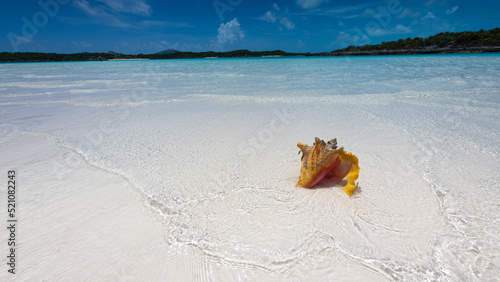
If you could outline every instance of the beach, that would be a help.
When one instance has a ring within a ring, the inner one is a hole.
[[[10,274],[6,262],[0,266],[0,281],[64,280],[243,281],[317,280],[322,281],[489,281],[500,277],[500,122],[500,57],[497,53],[446,55],[222,59],[162,60],[5,64],[0,65],[0,162],[7,185],[7,171],[16,171],[16,275]],[[339,188],[322,183],[311,189],[296,187],[301,167],[298,142],[312,145],[316,136],[326,141],[337,137],[338,145],[358,156],[360,168],[359,187],[350,198]],[[8,256],[7,229],[0,232],[1,256]],[[2,207],[7,204],[7,190],[2,188]],[[6,225],[9,216],[5,208],[0,217]]]

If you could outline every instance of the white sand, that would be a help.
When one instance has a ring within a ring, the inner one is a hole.
[[[293,86],[296,61],[292,59],[288,77],[273,77],[277,84],[264,83],[260,85],[246,74],[231,76],[236,70],[225,65],[224,83],[211,80],[219,73],[188,71],[177,78],[165,73],[166,84],[149,83],[143,96],[107,89],[97,81],[87,87],[68,86],[59,93],[29,101],[17,96],[3,100],[1,152],[4,171],[13,168],[18,172],[18,273],[14,278],[19,281],[48,280],[137,280],[176,281],[297,280],[374,281],[397,280],[487,280],[499,277],[500,213],[500,166],[497,160],[500,152],[500,93],[498,81],[476,84],[464,79],[449,83],[448,90],[429,90],[440,83],[428,81],[406,90],[389,93],[345,95],[328,93],[327,89],[304,90],[305,80]],[[358,156],[361,168],[360,187],[350,198],[340,188],[321,185],[316,189],[295,188],[301,163],[296,142],[312,143],[315,136],[325,139],[337,138],[340,145]],[[0,280],[12,279],[4,263],[0,269]],[[379,87],[395,87],[394,82],[374,82]],[[119,84],[124,79],[117,75],[106,84]],[[319,87],[331,78],[315,76]],[[76,81],[70,79],[66,85],[90,85]],[[3,247],[8,234],[0,233]],[[463,74],[458,68],[451,81]],[[130,75],[125,82],[136,88]],[[199,81],[200,75],[211,76]],[[306,77],[314,85],[314,77]]]

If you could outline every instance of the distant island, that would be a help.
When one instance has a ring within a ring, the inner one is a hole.
[[[216,52],[212,51],[202,52],[186,52],[164,53],[147,54],[127,55],[110,51],[107,53],[80,53],[68,54],[46,53],[22,52],[10,53],[12,52],[6,52],[0,53],[0,62],[44,62],[67,61],[87,61],[141,59],[183,59],[206,58],[227,58],[250,57],[270,57],[293,56],[302,56],[306,54],[300,53],[288,53],[280,50],[270,51],[263,51],[257,52],[246,50],[234,50],[236,51],[222,52]]]
[[[6,52],[0,53],[0,62],[44,62],[67,61],[94,61],[120,59],[178,59],[201,58],[229,58],[252,57],[271,57],[294,56],[345,56],[368,55],[388,55],[411,54],[459,53],[500,52],[500,27],[486,31],[482,30],[474,32],[469,31],[452,33],[448,32],[440,33],[427,38],[421,38],[417,37],[388,42],[383,42],[377,45],[349,46],[343,49],[320,53],[289,53],[281,50],[256,52],[247,50],[238,50],[226,52],[216,52],[212,51],[204,52],[182,52],[171,49],[153,54],[148,54],[126,55],[111,51],[104,53],[80,53],[68,54],[46,53],[24,52]]]
[[[397,41],[387,42],[383,42],[377,45],[349,46],[343,49],[337,50],[327,53],[321,53],[315,55],[332,56],[357,55],[386,55],[409,54],[422,54],[445,53],[467,53],[490,52],[500,52],[500,27],[486,31],[482,30],[475,32],[468,31],[451,33],[449,32],[440,33],[427,38],[421,38],[417,37],[413,38],[401,39]]]

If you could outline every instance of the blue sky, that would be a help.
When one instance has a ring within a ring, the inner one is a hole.
[[[373,44],[410,37],[426,37],[440,32],[488,29],[500,27],[500,1],[482,0],[469,1],[431,0],[418,1],[414,0],[285,0],[268,1],[252,0],[186,0],[180,1],[152,0],[18,0],[2,4],[0,51],[76,53],[74,52],[106,52],[111,50],[127,54],[152,53],[171,48],[183,51],[224,51],[242,49],[256,51],[280,49],[289,52],[323,52],[355,45]]]

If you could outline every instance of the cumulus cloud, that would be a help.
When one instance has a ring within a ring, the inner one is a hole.
[[[236,18],[233,19],[233,20],[226,23],[227,24],[221,23],[219,28],[218,30],[217,43],[220,47],[221,46],[228,44],[232,44],[236,43],[244,38],[244,34],[240,27],[240,25]]]
[[[455,6],[449,9],[447,9],[446,14],[452,14],[456,12],[459,8],[459,6]]]
[[[358,29],[359,30],[353,30],[349,33],[344,31],[339,32],[339,33],[335,41],[332,42],[331,47],[338,49],[340,48],[344,48],[350,45],[356,46],[358,45],[362,45],[370,43],[370,39],[365,33]],[[350,33],[354,32],[354,34]]]
[[[291,30],[295,28],[295,24],[289,20],[289,19],[285,17],[280,20],[280,24],[284,26],[286,29]]]
[[[265,21],[269,23],[274,23],[276,22],[276,18],[271,11],[267,11],[265,14],[257,18],[257,19]]]
[[[273,8],[277,11],[279,11],[279,6],[275,3],[273,3]]]
[[[320,5],[329,1],[330,0],[296,0],[296,3],[301,7],[304,9],[309,9],[314,8]]]
[[[406,34],[414,32],[412,30],[412,29],[401,24],[397,24],[396,27],[390,30],[394,33],[392,34]]]
[[[432,12],[428,12],[425,16],[420,19],[423,21],[425,21],[430,19],[434,19],[436,18],[434,14]]]
[[[257,18],[259,20],[265,21],[269,23],[276,23],[280,30],[283,30],[283,27],[288,30],[291,30],[295,28],[295,24],[289,19],[286,17],[280,16],[276,16],[275,14],[276,12],[267,11],[265,14]],[[279,8],[275,3],[275,7],[274,7],[278,12]]]

